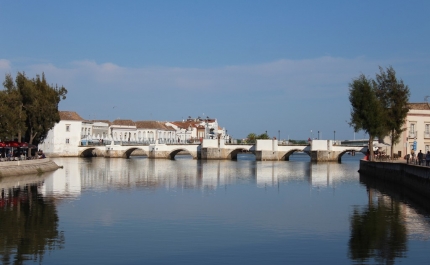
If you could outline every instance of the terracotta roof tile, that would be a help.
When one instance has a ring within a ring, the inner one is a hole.
[[[192,127],[197,128],[199,126],[200,122],[190,121],[183,121],[185,122],[180,121],[176,121],[174,122],[170,122],[180,128],[185,129],[189,128],[187,127]]]
[[[165,125],[165,123],[164,122],[156,121],[136,121],[135,123],[137,128],[142,129],[156,129],[168,131],[175,131],[175,129],[173,127]]]
[[[73,111],[59,111],[60,119],[61,120],[69,120],[82,121],[84,120],[80,115]]]
[[[135,122],[134,122],[131,120],[126,120],[119,119],[115,120],[110,124],[113,125],[128,126],[135,126]]]
[[[426,102],[422,103],[409,103],[408,105],[410,109],[419,110],[430,110],[430,104]]]

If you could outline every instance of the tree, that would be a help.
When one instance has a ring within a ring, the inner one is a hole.
[[[256,139],[257,139],[257,135],[255,133],[252,133],[248,134],[247,138],[247,142],[250,143],[255,143]]]
[[[20,142],[22,132],[25,132],[26,128],[25,119],[26,121],[26,115],[22,101],[22,97],[14,83],[11,75],[6,75],[5,80],[3,84],[6,90],[2,91],[2,104],[3,102],[2,110],[2,114],[1,124],[2,122],[1,137],[3,139],[8,139],[13,140],[16,136]]]
[[[356,133],[360,130],[364,130],[369,136],[369,147],[370,155],[369,160],[373,162],[373,141],[375,137],[384,137],[387,133],[387,128],[385,124],[386,112],[385,112],[380,100],[377,95],[376,87],[376,83],[362,74],[358,78],[354,79],[349,85],[349,93],[350,91],[349,99],[352,107],[351,112],[351,119],[349,123],[354,129]]]
[[[403,84],[403,80],[397,80],[395,71],[391,66],[385,70],[379,66],[380,73],[376,75],[377,94],[381,101],[386,111],[386,118],[385,120],[388,132],[391,142],[391,155],[393,155],[393,151],[394,145],[398,143],[401,135],[404,130],[403,126],[405,122],[405,119],[409,110],[408,105],[410,93],[408,86]]]
[[[270,138],[267,133],[263,133],[259,135],[258,135],[257,139],[270,139]]]
[[[28,79],[25,74],[18,72],[14,83],[10,74],[7,74],[3,84],[5,88],[3,97],[9,99],[12,103],[1,106],[10,110],[11,115],[7,117],[1,117],[0,124],[8,123],[7,131],[2,129],[0,135],[7,133],[13,137],[17,137],[19,142],[24,135],[24,140],[32,144],[37,144],[43,141],[46,137],[49,130],[60,120],[58,110],[58,103],[66,98],[67,91],[64,87],[52,86],[48,84],[43,73],[41,77],[36,74],[36,78]],[[11,120],[16,122],[11,124]]]

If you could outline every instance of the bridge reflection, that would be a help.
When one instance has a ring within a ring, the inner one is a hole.
[[[78,158],[55,158],[54,160],[57,164],[62,165],[64,169],[53,172],[45,181],[41,190],[45,194],[71,197],[78,196],[82,189],[131,188],[148,188],[155,189],[159,188],[170,189],[214,189],[238,182],[247,182],[262,187],[269,187],[276,186],[280,182],[307,181],[311,187],[326,188],[334,187],[339,183],[347,181],[356,181],[355,175],[348,171],[348,165],[339,163],[313,163],[309,161],[292,162],[272,161],[263,162],[252,160],[231,161],[225,160],[193,160],[182,159],[178,160],[150,159],[139,157],[131,159]]]

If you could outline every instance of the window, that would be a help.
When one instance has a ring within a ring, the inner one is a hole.
[[[70,139],[66,138],[66,144],[69,144],[69,140]]]
[[[415,123],[411,123],[410,125],[409,134],[409,138],[415,138],[417,137],[415,129]]]
[[[425,145],[425,152],[426,154],[429,150],[430,152],[430,145]]]
[[[66,127],[66,132],[69,132],[70,130],[70,124],[67,124]]]
[[[428,134],[430,133],[430,124],[425,124],[425,133]]]

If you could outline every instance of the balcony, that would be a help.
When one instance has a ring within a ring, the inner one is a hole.
[[[418,137],[417,131],[410,131],[409,134],[408,138],[410,139],[414,139]]]

